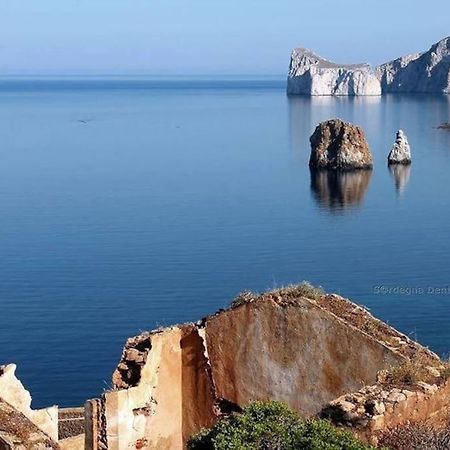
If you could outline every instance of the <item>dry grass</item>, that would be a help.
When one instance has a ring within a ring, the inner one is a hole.
[[[430,365],[430,361],[417,358],[406,362],[403,364],[393,367],[384,374],[381,384],[392,386],[406,387],[413,386],[419,382],[423,382],[431,384],[441,385],[447,381],[450,376],[450,363],[443,363]]]
[[[315,300],[325,296],[325,291],[320,287],[313,286],[309,281],[304,281],[297,285],[289,285],[265,292],[261,294],[250,292],[252,291],[245,291],[239,294],[231,303],[231,309],[250,302],[272,299],[278,301],[286,301],[303,297]]]
[[[379,446],[385,447],[392,450],[446,450],[450,449],[450,428],[437,429],[425,424],[416,423],[403,426],[387,431],[381,434],[379,438]]]

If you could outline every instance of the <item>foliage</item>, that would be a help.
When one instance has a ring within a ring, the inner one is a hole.
[[[304,281],[297,285],[290,285],[286,286],[259,294],[254,293],[250,291],[245,291],[241,293],[235,298],[231,304],[232,308],[257,300],[263,300],[275,297],[285,299],[299,298],[304,297],[315,300],[320,298],[326,294],[322,287],[318,286],[319,287],[313,286],[309,281]]]
[[[334,427],[324,420],[304,420],[282,403],[271,401],[267,402],[255,402],[244,408],[241,413],[236,413],[218,422],[212,429],[204,430],[191,438],[188,444],[188,450],[369,450],[374,448],[365,445],[356,439],[352,433]]]

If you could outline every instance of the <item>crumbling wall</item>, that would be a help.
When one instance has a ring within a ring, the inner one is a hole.
[[[375,383],[380,370],[402,363],[416,353],[435,361],[436,355],[374,318],[360,307],[337,296],[312,300],[299,296],[295,290],[263,294],[259,297],[247,297],[239,304],[197,323],[178,326],[141,334],[127,341],[119,364],[113,376],[113,389],[100,398],[86,403],[86,448],[96,450],[132,448],[181,449],[192,434],[215,423],[222,414],[235,410],[254,400],[274,399],[285,402],[303,415],[316,415],[330,401],[344,394]]]
[[[144,334],[131,339],[126,344],[121,361],[113,377],[115,389],[106,393],[98,401],[89,401],[86,406],[87,416],[86,449],[99,449],[120,450],[124,448],[174,450],[183,448],[183,444],[191,434],[214,423],[214,392],[209,377],[206,352],[203,339],[194,325],[187,325]]]
[[[38,428],[42,431],[54,441],[58,441],[58,409],[56,406],[40,410],[35,410],[31,409],[31,395],[17,378],[15,374],[16,369],[16,365],[10,364],[10,365],[1,367],[0,374],[0,398],[26,417]]]
[[[378,433],[407,424],[420,423],[438,427],[444,422],[448,422],[449,416],[450,383],[446,382],[439,386],[435,384],[432,385],[424,382],[418,382],[411,386],[389,387],[378,384],[367,386],[357,392],[345,395],[329,403],[322,411],[322,416],[331,420],[335,425],[347,427],[364,440],[374,445],[378,443]]]
[[[21,412],[16,409],[8,403],[0,399],[0,450],[56,450],[60,448],[56,442],[54,441]]]
[[[279,304],[271,299],[245,304],[212,317],[206,321],[206,339],[213,379],[218,396],[241,406],[256,399],[271,399],[283,401],[304,415],[317,414],[325,404],[343,393],[353,391],[366,384],[374,384],[378,370],[403,362],[404,357],[373,338],[341,320],[308,299],[298,299],[294,302]]]

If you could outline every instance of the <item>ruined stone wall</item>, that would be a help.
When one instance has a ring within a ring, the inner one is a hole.
[[[365,387],[359,391],[351,394],[347,394],[333,401],[323,409],[322,416],[332,420],[335,425],[348,427],[364,440],[376,446],[379,433],[400,426],[412,423],[421,423],[439,427],[443,422],[447,423],[449,418],[450,383],[446,382],[440,386],[423,382],[418,382],[412,386],[394,387],[387,387],[380,384]]]
[[[0,373],[0,398],[26,417],[37,427],[53,440],[58,442],[58,407],[54,407],[38,410],[31,409],[31,395],[17,378],[15,374],[16,366],[13,364],[2,367]]]
[[[6,402],[0,399],[0,450],[57,450],[61,447],[53,440],[22,413]]]
[[[117,389],[107,392],[98,402],[87,402],[87,422],[89,431],[86,436],[86,448],[117,450],[125,448],[157,448],[163,450],[181,449],[190,435],[204,427],[212,425],[215,420],[213,390],[208,373],[206,353],[203,339],[194,325],[186,325],[139,336],[127,343],[122,359],[113,377]],[[145,340],[148,344],[144,349],[142,345]],[[101,431],[106,431],[103,437]]]
[[[238,409],[251,401],[271,399],[284,402],[305,416],[315,415],[332,399],[375,383],[379,371],[403,362],[416,351],[434,358],[433,354],[394,330],[384,343],[380,326],[369,325],[364,332],[360,322],[375,321],[370,315],[361,318],[361,308],[349,302],[348,310],[339,318],[337,305],[328,309],[316,301],[304,298],[285,298],[275,295],[267,295],[206,318],[202,322],[159,330],[132,338],[126,343],[121,360],[113,377],[114,389],[104,394],[101,399],[86,404],[87,421],[86,448],[96,450],[134,448],[182,449],[190,436],[202,428],[212,426],[222,414]],[[358,320],[350,320],[351,314],[358,314]]]

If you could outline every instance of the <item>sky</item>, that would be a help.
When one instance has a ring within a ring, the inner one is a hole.
[[[81,74],[86,75],[109,74],[185,75],[206,74],[237,74],[280,75],[286,73],[292,48],[299,46],[311,48],[322,56],[342,63],[363,62],[378,64],[408,53],[428,49],[431,44],[450,34],[448,0],[328,0],[4,0],[0,0],[0,75],[23,74]]]

